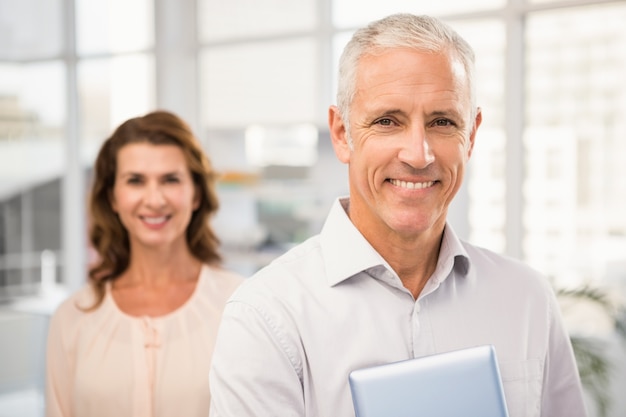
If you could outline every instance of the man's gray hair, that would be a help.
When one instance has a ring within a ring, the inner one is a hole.
[[[474,52],[472,48],[459,34],[446,24],[439,20],[430,16],[406,14],[394,14],[380,20],[372,22],[367,26],[356,31],[344,49],[340,59],[337,98],[337,105],[349,137],[349,111],[356,92],[356,74],[359,61],[364,55],[374,55],[395,48],[407,48],[436,53],[449,52],[463,64],[467,77],[467,83],[470,90],[470,96],[473,118],[476,108],[476,102],[474,80]]]

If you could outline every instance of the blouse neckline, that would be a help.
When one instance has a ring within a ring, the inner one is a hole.
[[[186,309],[190,305],[194,303],[194,299],[198,297],[200,292],[199,288],[201,287],[204,280],[205,280],[207,265],[203,264],[201,267],[195,287],[191,295],[182,305],[171,311],[162,315],[152,316],[144,314],[142,315],[133,315],[125,312],[119,307],[112,294],[112,282],[108,281],[106,284],[105,302],[111,304],[116,313],[126,318],[134,320],[144,320],[148,319],[152,321],[161,321],[178,314]]]

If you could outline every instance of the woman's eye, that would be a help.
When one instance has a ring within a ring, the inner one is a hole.
[[[142,182],[141,178],[137,177],[129,177],[127,181],[128,184],[140,184]]]
[[[166,177],[165,180],[166,183],[176,183],[180,182],[179,178],[177,177]]]

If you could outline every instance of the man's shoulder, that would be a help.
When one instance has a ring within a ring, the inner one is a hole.
[[[316,235],[293,247],[277,257],[268,264],[260,269],[244,281],[235,292],[235,298],[241,299],[254,298],[266,292],[279,297],[283,294],[291,294],[304,286],[312,285],[311,282],[323,282],[323,258],[319,244],[319,236]]]
[[[462,242],[470,261],[471,268],[477,276],[488,276],[501,281],[506,281],[508,285],[515,285],[532,286],[542,291],[550,288],[548,277],[542,272],[523,261],[504,254],[498,253],[492,250],[465,242]]]
[[[463,241],[463,246],[466,251],[471,262],[485,265],[485,267],[518,269],[532,274],[540,274],[540,272],[532,267],[527,263],[521,260],[508,255],[496,252],[493,250]]]
[[[254,274],[252,278],[262,277],[262,279],[269,279],[265,277],[286,275],[305,273],[308,271],[304,268],[320,267],[323,262],[322,251],[321,249],[319,235],[315,235],[300,243],[292,247],[276,258],[266,266]]]

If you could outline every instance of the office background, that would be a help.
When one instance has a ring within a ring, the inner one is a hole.
[[[173,110],[190,122],[222,176],[218,189],[223,206],[214,223],[222,242],[228,267],[248,275],[293,244],[318,231],[334,197],[347,193],[346,168],[334,159],[326,125],[327,107],[333,103],[337,57],[354,28],[393,12],[431,13],[443,18],[467,38],[477,52],[478,101],[484,115],[466,182],[451,210],[450,220],[460,235],[474,243],[523,260],[545,273],[556,288],[598,288],[617,304],[626,296],[626,185],[622,171],[626,161],[626,1],[557,0],[387,0],[383,2],[345,0],[0,0],[0,416],[42,416],[43,355],[48,316],[58,302],[85,282],[87,266],[92,256],[86,237],[87,219],[85,203],[90,186],[90,168],[100,144],[122,120],[159,108]],[[607,391],[618,394],[626,385],[624,346],[616,339],[610,321],[593,307],[567,304],[566,318],[572,332],[607,340],[615,374]],[[626,399],[614,394],[612,416],[626,416]]]

